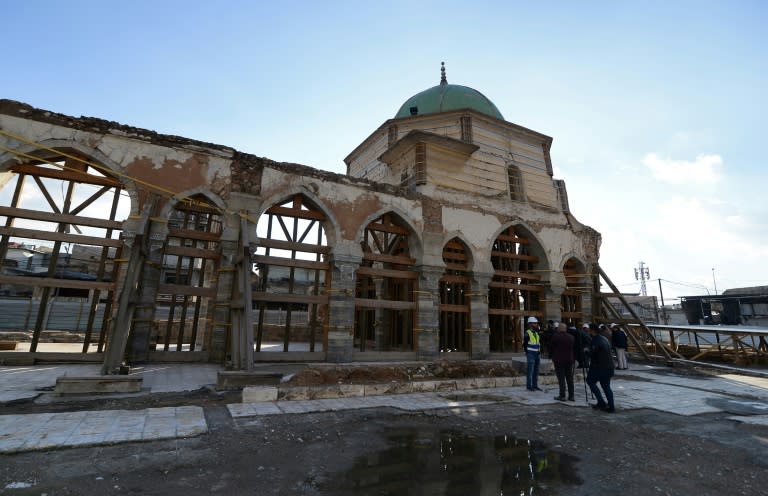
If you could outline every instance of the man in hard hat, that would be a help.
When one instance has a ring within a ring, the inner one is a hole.
[[[542,391],[538,386],[538,377],[540,361],[541,346],[541,342],[539,324],[537,317],[530,316],[527,320],[527,327],[524,336],[524,340],[523,344],[527,359],[526,386],[529,391]]]

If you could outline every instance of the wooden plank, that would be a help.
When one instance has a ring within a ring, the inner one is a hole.
[[[0,207],[0,216],[38,220],[47,222],[62,223],[101,228],[108,229],[122,229],[122,222],[105,219],[101,219],[67,214],[59,214],[26,209],[7,207]]]
[[[267,209],[266,213],[276,215],[312,220],[325,221],[326,217],[323,213],[315,211],[298,209],[279,206],[274,206]]]
[[[44,231],[12,227],[6,227],[0,226],[0,235],[5,235],[23,238],[58,241],[86,245],[117,247],[122,247],[122,241],[115,239],[99,237],[87,236],[49,231]]]
[[[261,292],[253,292],[252,297],[253,301],[282,303],[319,304],[327,304],[329,300],[329,295],[306,295],[290,294]]]
[[[220,241],[220,234],[218,233],[204,231],[190,230],[170,227],[168,237],[173,237],[205,241]]]
[[[390,255],[368,252],[363,252],[363,260],[369,260],[378,262],[399,264],[404,265],[413,265],[416,263],[416,259],[405,256]]]
[[[467,271],[468,269],[467,265],[465,264],[445,263],[445,266],[446,270]]]
[[[269,265],[301,268],[321,270],[329,270],[329,262],[318,262],[306,260],[294,259],[257,255],[253,255],[251,258],[252,262],[257,263],[263,263]]]
[[[528,239],[509,235],[501,234],[495,239],[502,241],[506,241],[513,242],[521,244],[530,244],[530,241]]]
[[[519,284],[510,283],[494,281],[489,282],[489,287],[496,288],[501,288],[523,290],[528,291],[541,292],[545,289],[541,286],[538,286]]]
[[[0,284],[12,284],[25,286],[42,287],[73,288],[71,289],[97,289],[103,291],[110,291],[115,289],[114,283],[107,281],[85,281],[69,279],[34,277],[0,275]]]
[[[470,307],[466,305],[458,305],[444,304],[440,304],[438,309],[442,312],[465,313],[470,313]]]
[[[465,261],[469,259],[469,258],[465,253],[453,252],[449,252],[443,251],[443,260],[460,261]]]
[[[355,306],[363,308],[375,308],[399,310],[415,310],[417,306],[416,302],[397,301],[373,299],[355,298]]]
[[[496,315],[519,316],[532,316],[543,317],[543,312],[539,311],[516,310],[508,309],[502,309],[488,308],[488,315]]]
[[[463,244],[464,243],[453,241],[449,241],[444,247],[444,252],[446,249],[457,250],[463,252],[467,249],[466,248]]]
[[[271,248],[294,251],[325,254],[330,253],[330,247],[321,245],[310,244],[271,239],[259,239],[257,245],[260,247]]]
[[[367,227],[368,230],[376,231],[385,232],[396,234],[406,235],[411,234],[409,230],[405,228],[391,224],[374,223],[370,223]]]
[[[439,281],[449,283],[469,284],[469,277],[460,275],[443,275]]]
[[[165,294],[185,295],[190,296],[196,296],[214,298],[216,295],[216,288],[199,287],[174,284],[158,284],[158,293]]]
[[[515,278],[521,278],[530,280],[534,280],[536,281],[541,280],[541,276],[536,274],[528,273],[514,272],[508,271],[496,270],[494,272],[494,276],[502,277],[504,278],[508,277]]]
[[[165,255],[171,255],[209,259],[217,260],[221,257],[217,251],[191,247],[179,246],[166,245],[165,250]]]
[[[536,263],[540,260],[537,256],[519,254],[497,251],[492,251],[491,255],[496,257],[503,258],[518,260],[530,261]]]
[[[399,279],[409,279],[414,280],[418,278],[419,274],[416,272],[404,270],[384,269],[380,269],[368,267],[360,267],[356,270],[358,275],[365,275],[373,277],[381,277]]]
[[[45,178],[77,182],[79,183],[122,188],[122,184],[117,179],[106,177],[98,176],[81,172],[43,167],[27,164],[19,164],[11,167],[11,171],[17,173],[22,173]]]

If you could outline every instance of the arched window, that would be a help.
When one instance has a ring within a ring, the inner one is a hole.
[[[253,256],[254,272],[252,276],[253,300],[256,312],[256,330],[255,343],[257,352],[276,351],[320,352],[324,350],[328,297],[326,290],[330,276],[328,255],[330,251],[322,224],[327,220],[325,214],[302,195],[295,196],[271,207],[261,216],[257,224],[258,248]]]
[[[519,167],[514,164],[510,163],[507,167],[509,186],[509,196],[511,200],[521,202],[524,200],[523,191],[522,176]]]
[[[509,227],[498,236],[492,247],[491,259],[494,269],[494,274],[489,286],[489,302],[490,350],[500,352],[519,351],[522,344],[523,318],[531,316],[543,317],[540,307],[540,301],[543,288],[540,284],[541,276],[535,271],[540,258],[531,254],[531,240],[515,231],[514,227]]]
[[[197,195],[187,200],[179,202],[171,213],[168,221],[169,233],[164,248],[160,279],[155,305],[155,318],[151,345],[155,350],[170,351],[199,351],[208,349],[214,301],[216,294],[215,284],[219,260],[219,242],[222,230],[222,224],[219,209],[202,195]]]
[[[109,330],[123,246],[120,237],[124,220],[130,212],[131,201],[120,180],[110,174],[108,168],[80,152],[68,148],[59,150],[45,149],[19,155],[0,177],[0,293],[9,296],[0,308],[0,329],[29,329],[29,337],[16,344],[16,351],[47,352],[103,352]]]
[[[359,351],[410,351],[414,349],[414,323],[416,307],[415,296],[418,274],[412,269],[416,261],[409,255],[409,243],[410,229],[392,213],[384,215],[373,221],[366,227],[361,244],[363,255],[361,266],[357,269],[356,286],[354,345]]]
[[[584,291],[589,290],[587,282],[584,265],[574,258],[569,258],[564,265],[563,271],[566,281],[566,287],[563,292],[561,298],[561,317],[563,322],[570,325],[576,325],[583,320],[582,295]]]
[[[440,325],[439,344],[441,352],[469,352],[470,342],[466,332],[470,325],[470,306],[468,297],[470,285],[468,274],[468,251],[462,241],[458,238],[453,238],[444,246],[442,257],[446,267],[445,272],[439,283],[440,299]]]

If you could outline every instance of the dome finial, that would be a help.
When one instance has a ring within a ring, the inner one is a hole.
[[[443,85],[447,84],[447,81],[445,69],[444,62],[441,62],[441,77],[440,84]]]

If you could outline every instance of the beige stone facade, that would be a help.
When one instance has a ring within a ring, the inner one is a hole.
[[[590,284],[598,259],[600,235],[570,215],[563,183],[554,182],[549,154],[552,138],[471,109],[466,109],[388,120],[347,156],[348,176],[245,154],[227,147],[171,136],[92,118],[76,118],[36,109],[19,102],[0,100],[0,185],[9,192],[0,208],[0,258],[5,258],[8,244],[30,238],[63,252],[63,245],[87,245],[89,277],[73,278],[58,274],[55,259],[47,277],[33,278],[2,271],[0,284],[87,289],[90,296],[79,305],[90,309],[80,352],[86,359],[103,360],[105,373],[114,373],[122,362],[176,360],[221,362],[243,370],[260,360],[344,361],[405,359],[432,360],[448,356],[480,359],[520,350],[524,318],[592,321]],[[26,204],[22,191],[46,187],[71,191],[57,206]],[[122,219],[119,208],[89,211],[96,194],[127,207]],[[26,328],[39,338],[46,329],[46,319],[32,314]],[[45,291],[29,309],[51,306],[55,292]],[[34,339],[30,354],[45,355],[44,342]],[[93,190],[92,197],[76,197],[85,185]]]

